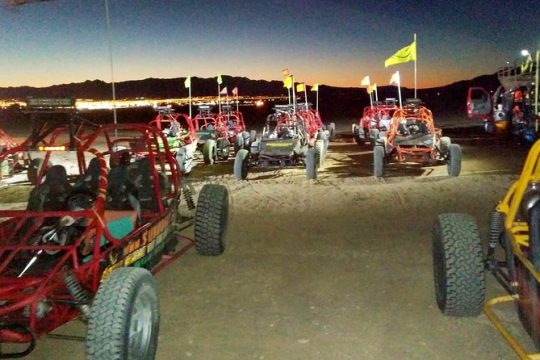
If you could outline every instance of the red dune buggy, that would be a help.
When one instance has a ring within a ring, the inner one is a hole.
[[[395,109],[390,126],[387,132],[381,132],[375,142],[373,152],[374,176],[379,177],[384,176],[384,169],[385,163],[393,161],[400,162],[414,162],[424,164],[430,164],[442,162],[447,164],[448,176],[458,176],[461,169],[461,149],[459,145],[452,143],[450,137],[442,137],[442,131],[435,127],[431,111],[417,102],[411,102],[402,109]]]
[[[435,295],[438,306],[444,315],[461,317],[479,315],[482,310],[521,359],[540,359],[540,171],[540,142],[536,141],[530,151],[519,179],[513,183],[504,197],[490,216],[488,240],[482,241],[476,221],[472,216],[462,213],[447,213],[439,215],[433,225],[433,260]],[[505,303],[515,303],[519,320],[533,341],[536,351],[531,351],[519,341],[514,323],[510,324],[509,319],[503,319],[493,310],[496,306]],[[491,272],[508,294],[495,297],[485,303],[486,286],[485,271]],[[487,252],[483,245],[487,242]]]
[[[166,137],[170,149],[178,162],[181,172],[185,175],[190,173],[194,165],[193,161],[197,147],[197,137],[194,124],[189,115],[176,112],[169,107],[157,108],[158,112],[156,116],[149,124],[156,127],[163,132]]]
[[[202,153],[205,164],[214,164],[216,160],[226,160],[229,158],[230,146],[225,125],[218,118],[218,114],[212,112],[210,106],[206,105],[199,106],[199,113],[195,116],[194,121],[197,136],[198,148]]]
[[[325,134],[322,130],[320,119],[314,112],[306,110],[294,111],[290,105],[275,105],[275,112],[267,117],[266,124],[263,129],[262,136],[251,143],[250,150],[244,149],[239,150],[236,156],[234,166],[234,175],[239,180],[247,179],[249,167],[263,167],[261,168],[292,166],[300,164],[305,165],[307,178],[312,179],[316,178],[317,169],[324,159],[328,141]]]
[[[212,164],[217,160],[228,160],[230,153],[230,147],[232,143],[235,154],[241,148],[249,147],[251,142],[250,135],[246,130],[242,113],[231,110],[230,105],[222,105],[222,113],[213,113],[210,106],[206,105],[199,106],[199,113],[194,120],[199,146],[203,154],[203,159],[206,164]]]
[[[8,156],[3,157],[0,163],[0,179],[12,176],[17,173],[26,170],[28,180],[34,185],[36,184],[38,172],[40,171],[43,166],[43,159],[39,158],[33,158],[30,153],[20,151],[12,153]],[[17,141],[9,134],[1,129],[0,130],[0,155],[18,146]]]
[[[58,163],[39,176],[38,185],[31,191],[26,209],[0,211],[0,347],[2,357],[21,357],[33,351],[37,339],[71,320],[78,318],[88,323],[86,339],[86,359],[153,359],[156,351],[159,326],[159,307],[156,286],[152,276],[194,246],[201,255],[220,255],[225,249],[225,236],[228,214],[228,192],[224,186],[206,185],[202,188],[196,207],[188,187],[183,188],[188,210],[195,211],[194,217],[180,216],[179,209],[182,185],[179,167],[162,132],[149,125],[89,126],[71,119],[69,125],[45,122],[25,142],[1,155],[0,160],[18,151],[41,151],[44,159],[58,159]],[[179,231],[194,223],[194,241],[181,235]],[[25,349],[9,353],[7,343],[25,343]]]
[[[382,103],[376,103],[372,106],[364,107],[363,114],[358,123],[352,125],[352,130],[353,136],[357,144],[362,145],[368,142],[374,143],[381,131],[384,132],[390,128],[391,121],[394,111],[398,109],[397,100],[392,98],[388,98]]]

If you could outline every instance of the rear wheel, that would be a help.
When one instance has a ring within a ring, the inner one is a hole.
[[[207,164],[211,165],[215,163],[216,159],[216,152],[217,154],[216,148],[216,144],[215,140],[211,139],[208,139],[205,143],[203,147],[203,155],[204,163]]]
[[[200,192],[196,208],[194,232],[196,250],[200,255],[213,256],[220,255],[225,251],[226,245],[225,238],[228,220],[228,192],[227,188],[221,185],[213,184],[205,184]]]
[[[91,307],[86,340],[86,346],[87,360],[116,360],[139,359],[149,360],[154,359],[158,344],[159,320],[159,303],[155,281],[149,271],[142,268],[126,267],[113,271],[99,287]]]
[[[482,244],[476,222],[469,214],[450,213],[439,215],[433,225],[432,238],[433,263],[436,300],[439,308],[445,315],[456,316],[475,316],[480,313],[484,303],[485,295],[485,276]]]
[[[240,149],[236,155],[234,165],[234,175],[237,180],[243,180],[247,178],[248,173],[248,169],[249,153],[248,151],[244,149]]]
[[[459,145],[457,144],[450,144],[449,149],[449,157],[447,161],[447,167],[448,175],[451,176],[457,176],[460,174],[461,168],[461,149]]]
[[[385,153],[384,146],[376,145],[373,149],[373,156],[374,172],[374,176],[377,177],[383,177],[384,175],[384,171]]]

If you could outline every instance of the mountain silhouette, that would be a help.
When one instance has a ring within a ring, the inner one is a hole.
[[[464,113],[468,86],[480,86],[490,90],[495,90],[499,84],[496,74],[478,76],[474,79],[460,81],[441,87],[418,89],[418,95],[434,113]],[[33,87],[25,86],[0,88],[0,99],[16,99],[23,100],[29,96],[42,97],[73,97],[82,99],[106,100],[111,99],[111,84],[100,80],[89,80],[84,82],[56,85],[45,87]],[[357,87],[337,87],[322,85],[319,88],[319,108],[324,118],[358,117],[361,113],[364,106],[369,105],[369,97],[365,89]],[[186,98],[189,90],[184,87],[184,78],[161,79],[157,78],[148,79],[117,82],[115,86],[117,99],[151,98],[156,99]],[[281,81],[252,80],[245,77],[234,77],[222,75],[223,82],[221,87],[227,86],[230,93],[233,88],[238,87],[240,96],[287,96],[287,92]],[[215,77],[207,78],[191,77],[192,97],[217,95],[217,85]],[[397,98],[398,94],[395,86],[379,86],[378,91],[379,101],[389,97]],[[403,99],[413,97],[413,89],[401,88]],[[315,103],[315,93],[308,91],[309,100]],[[296,94],[302,99],[304,94]]]

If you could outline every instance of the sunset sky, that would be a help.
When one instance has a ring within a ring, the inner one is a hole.
[[[450,1],[446,0],[390,1],[340,0],[269,1],[115,0],[109,0],[111,13],[115,81],[192,76],[211,77],[218,73],[267,80],[280,80],[282,68],[289,68],[299,82],[356,87],[364,75],[369,75],[373,81],[385,86],[394,71],[401,70],[403,86],[413,87],[413,62],[384,68],[384,60],[412,41],[415,31],[418,38],[418,87],[423,88],[448,84],[452,82],[494,72],[507,61],[514,62],[520,55],[520,49],[540,49],[540,8],[535,1]],[[104,0],[54,0],[28,4],[14,8],[3,5],[0,10],[0,87],[28,85],[37,87],[96,79],[111,81]]]

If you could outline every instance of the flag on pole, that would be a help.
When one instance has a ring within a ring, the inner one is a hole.
[[[283,77],[288,77],[290,75],[289,70],[290,69],[286,68],[282,70],[282,73]]]
[[[233,88],[231,92],[233,94],[231,95],[238,96],[238,88],[236,87],[234,88]]]
[[[377,85],[375,82],[372,86],[372,91],[377,91]]]
[[[293,78],[291,76],[287,76],[283,81],[284,87],[288,89],[291,89],[293,85]]]
[[[392,76],[390,80],[390,85],[393,85],[400,86],[400,76],[399,71],[396,71]]]
[[[301,92],[304,91],[305,87],[304,88],[304,83],[299,83],[298,85],[297,83],[296,90],[297,92]]]
[[[220,91],[220,95],[228,95],[227,87],[225,87]]]
[[[186,77],[185,81],[184,82],[185,88],[190,88],[191,86],[191,77]]]
[[[319,84],[317,83],[313,85],[311,89],[311,91],[317,92],[319,87]]]
[[[220,86],[222,83],[222,79],[221,74],[217,74],[217,82]]]
[[[533,68],[533,61],[531,55],[529,55],[526,60],[522,65],[521,63],[521,73],[526,73],[530,66],[530,68],[531,72]]]
[[[370,80],[369,76],[365,76],[361,81],[361,86],[370,86]]]
[[[373,88],[371,85],[367,87],[367,93],[370,94],[373,92]]]
[[[398,64],[416,60],[416,39],[411,44],[399,50],[389,58],[385,60],[385,67],[387,67]]]

